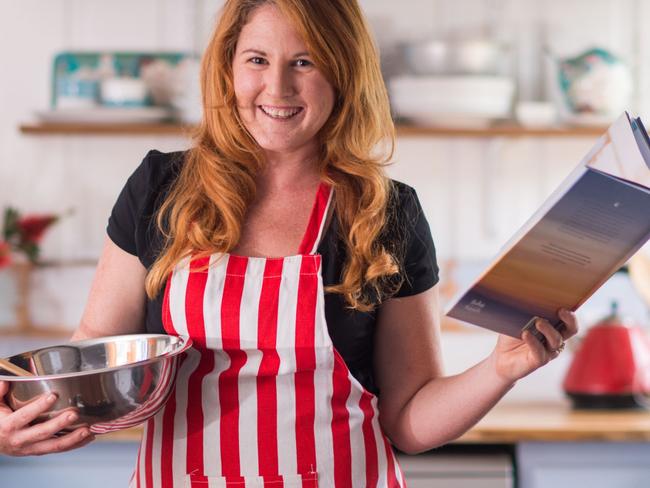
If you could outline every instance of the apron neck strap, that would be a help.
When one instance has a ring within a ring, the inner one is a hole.
[[[327,216],[333,193],[331,186],[324,182],[320,182],[315,200],[306,230],[299,248],[298,254],[315,254],[323,232]]]

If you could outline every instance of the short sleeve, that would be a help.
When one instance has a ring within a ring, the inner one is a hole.
[[[152,152],[149,152],[138,167],[128,179],[113,208],[107,226],[107,233],[109,237],[118,247],[131,254],[137,256],[137,229],[150,187],[151,173],[151,158]]]
[[[401,224],[404,228],[404,243],[403,275],[404,280],[400,288],[393,296],[400,297],[415,295],[431,288],[439,281],[439,269],[437,264],[435,247],[428,222],[414,188],[398,182],[397,186],[398,194],[398,213],[400,217]]]

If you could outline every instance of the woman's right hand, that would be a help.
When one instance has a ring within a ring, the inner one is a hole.
[[[81,427],[71,432],[61,436],[54,435],[77,421],[77,414],[69,411],[60,414],[46,421],[33,426],[29,424],[42,413],[48,410],[56,401],[56,396],[52,394],[46,394],[18,410],[14,411],[5,403],[4,398],[8,391],[9,384],[0,380],[0,453],[13,456],[41,455],[50,453],[66,451],[81,447],[91,442],[94,438],[88,427]]]

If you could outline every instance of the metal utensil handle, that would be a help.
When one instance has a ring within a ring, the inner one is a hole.
[[[18,376],[34,376],[34,374],[16,365],[5,359],[0,359],[0,367]]]

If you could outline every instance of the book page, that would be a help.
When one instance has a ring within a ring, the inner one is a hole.
[[[640,138],[645,144],[646,136],[643,126],[634,119],[630,119],[629,114],[623,113],[609,128],[597,150],[590,153],[584,162],[585,165],[616,177],[650,188],[650,167],[643,155],[633,131],[644,132]]]

